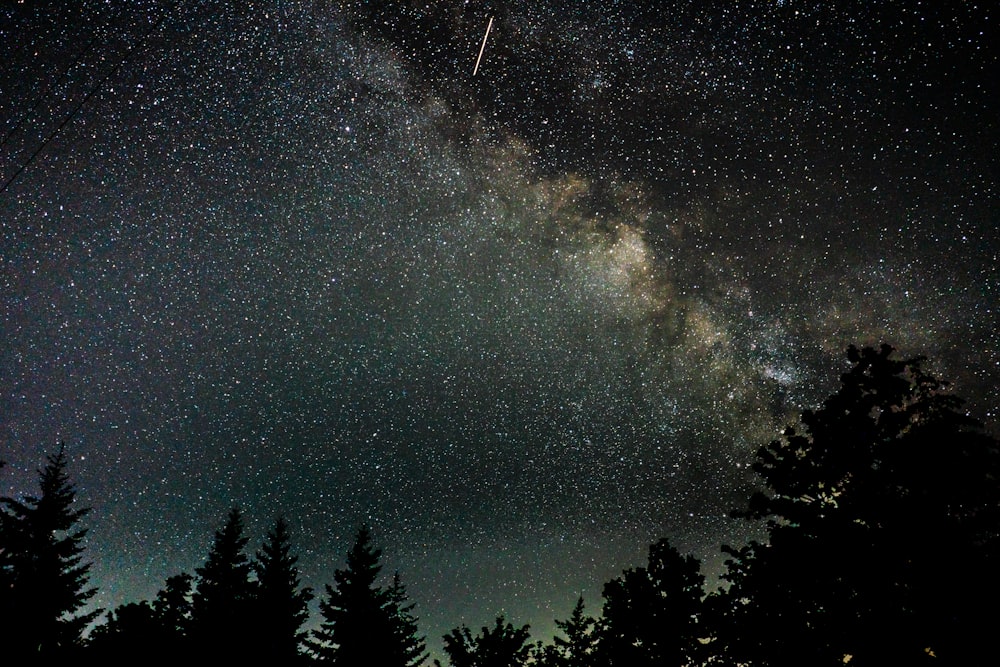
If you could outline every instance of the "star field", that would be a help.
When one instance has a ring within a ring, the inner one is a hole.
[[[924,354],[988,424],[998,415],[998,204],[997,15],[989,3],[711,2],[169,2],[28,2],[0,9],[0,335],[0,443],[3,493],[31,492],[43,455],[65,439],[82,500],[90,505],[88,551],[102,607],[151,596],[169,575],[198,566],[229,506],[241,505],[255,546],[277,514],[288,518],[308,586],[331,580],[359,522],[371,524],[390,570],[399,569],[434,651],[442,634],[463,622],[477,628],[502,611],[545,641],[582,592],[596,612],[603,581],[642,561],[648,543],[666,535],[718,573],[718,544],[744,541],[753,529],[726,518],[756,483],[749,469],[756,448],[835,387],[847,344],[891,343],[905,354]],[[490,16],[494,21],[477,75],[471,73]]]

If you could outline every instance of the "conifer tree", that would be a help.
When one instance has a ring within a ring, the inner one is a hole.
[[[417,623],[418,619],[412,614],[415,605],[408,601],[406,591],[398,572],[394,574],[392,586],[388,590],[388,604],[387,608],[392,624],[394,638],[391,644],[392,651],[390,656],[391,664],[406,667],[416,667],[424,663],[427,658],[426,643],[424,637],[420,635]]]
[[[0,592],[0,624],[5,636],[4,654],[12,661],[64,655],[81,645],[83,629],[102,611],[81,611],[97,591],[88,587],[90,564],[83,560],[85,530],[77,525],[90,509],[75,507],[76,490],[67,473],[68,460],[62,443],[56,454],[47,456],[47,463],[39,473],[40,495],[19,500],[12,497],[0,497],[0,578],[4,585]]]
[[[301,657],[299,650],[307,634],[301,629],[308,617],[308,604],[312,597],[311,589],[301,587],[296,557],[292,555],[287,523],[279,517],[261,549],[256,555],[254,566],[257,575],[258,589],[254,620],[257,630],[255,641],[260,651],[257,657],[280,664],[287,664]]]
[[[255,595],[255,586],[250,579],[251,565],[244,551],[249,539],[244,537],[242,515],[237,507],[229,512],[225,525],[215,533],[213,544],[205,563],[196,569],[196,589],[192,598],[191,636],[195,651],[207,655],[236,659],[253,654],[252,606]]]
[[[580,596],[568,620],[555,620],[557,628],[565,635],[554,637],[553,644],[539,648],[535,655],[535,663],[543,667],[596,667],[598,658],[598,647],[599,637],[597,620],[585,614],[584,598]]]
[[[346,568],[336,570],[334,576],[335,586],[325,585],[326,599],[320,601],[320,610],[323,620],[319,629],[313,632],[312,650],[320,660],[342,665],[377,665],[385,667],[415,667],[424,661],[424,640],[416,635],[416,621],[411,614],[412,605],[406,605],[404,588],[396,580],[392,588],[386,589],[377,583],[379,578],[381,550],[373,546],[369,529],[363,526],[357,534],[355,542],[347,556]]]

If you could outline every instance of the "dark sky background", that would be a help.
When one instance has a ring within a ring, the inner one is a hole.
[[[989,425],[1000,411],[995,378],[1000,366],[997,11],[991,2],[476,1],[38,2],[4,3],[0,21],[0,450],[11,465],[0,474],[0,493],[32,492],[44,455],[65,440],[82,501],[91,506],[89,552],[102,607],[152,596],[167,576],[199,566],[229,506],[243,507],[254,549],[279,513],[291,521],[305,581],[316,588],[331,580],[359,523],[371,524],[389,570],[399,569],[434,650],[448,628],[488,624],[499,611],[546,641],[581,593],[597,612],[602,582],[643,561],[648,543],[665,535],[719,573],[718,544],[744,541],[753,530],[726,517],[754,489],[753,451],[835,388],[848,344],[890,343],[906,354],[924,354]],[[494,21],[477,75],[472,72],[490,16]]]

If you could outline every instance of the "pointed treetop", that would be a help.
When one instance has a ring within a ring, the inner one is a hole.
[[[0,497],[0,553],[3,557],[2,567],[4,600],[1,610],[5,652],[17,663],[19,655],[51,655],[81,642],[84,628],[103,612],[99,608],[85,613],[80,611],[96,593],[96,589],[88,587],[90,565],[83,558],[85,529],[78,527],[77,522],[88,512],[87,508],[74,508],[76,490],[67,473],[69,459],[61,442],[58,451],[46,457],[46,465],[38,472],[41,495],[21,500],[6,496]]]
[[[46,456],[46,465],[38,471],[41,497],[29,499],[37,503],[37,509],[41,519],[45,522],[50,530],[66,531],[77,521],[89,512],[89,508],[72,509],[76,495],[75,485],[71,481],[67,470],[69,462],[65,449],[65,443],[60,442],[57,452]],[[81,538],[85,531],[80,533]]]

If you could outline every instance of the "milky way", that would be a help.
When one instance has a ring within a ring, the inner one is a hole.
[[[596,611],[602,582],[642,559],[647,543],[666,535],[718,573],[718,544],[740,542],[754,530],[726,518],[756,484],[749,467],[757,447],[835,387],[847,344],[891,343],[907,354],[925,354],[987,423],[997,415],[998,197],[997,21],[987,3],[904,3],[733,2],[274,2],[25,3],[0,13],[0,173],[6,186],[0,194],[0,430],[4,494],[31,491],[43,456],[64,439],[83,501],[90,505],[88,549],[104,607],[153,595],[167,576],[199,565],[229,506],[243,507],[255,544],[279,513],[290,519],[308,585],[330,582],[358,524],[370,523],[392,569],[400,569],[432,646],[453,625],[485,625],[500,611],[546,640],[581,592]],[[484,25],[493,27],[474,78]]]

